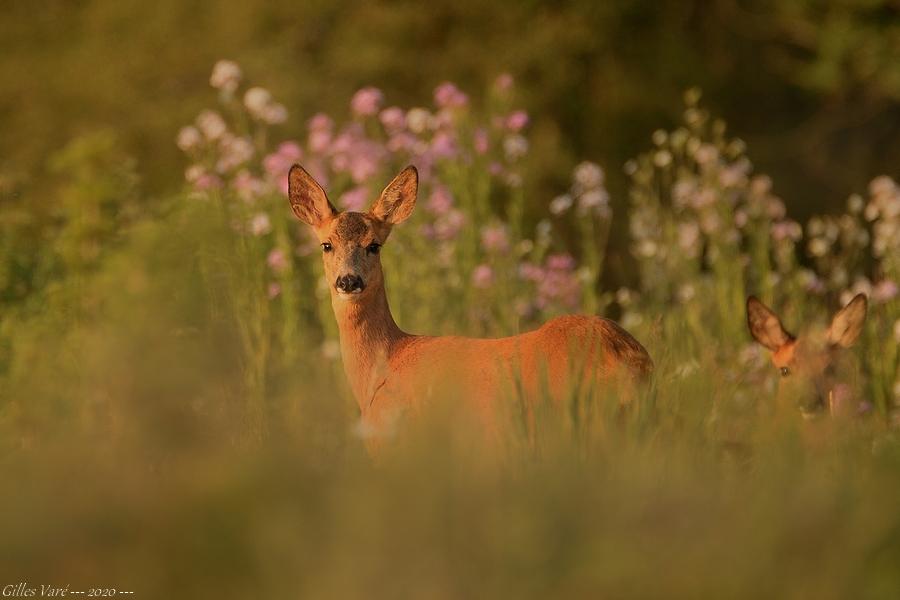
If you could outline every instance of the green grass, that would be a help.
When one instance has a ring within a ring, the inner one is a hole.
[[[418,209],[392,235],[381,254],[392,308],[399,326],[414,333],[498,336],[527,330],[564,311],[613,315],[646,346],[657,365],[651,387],[621,413],[614,398],[573,397],[559,408],[537,399],[533,432],[523,425],[521,403],[505,397],[500,442],[487,446],[451,388],[446,402],[433,398],[423,418],[400,427],[377,462],[368,457],[358,424],[359,413],[334,350],[337,334],[319,257],[273,184],[264,127],[256,132],[257,153],[241,167],[259,178],[263,191],[239,200],[236,169],[221,169],[223,188],[206,194],[190,190],[150,202],[137,189],[135,164],[122,158],[114,135],[97,131],[64,147],[50,162],[61,183],[52,203],[18,202],[0,209],[0,450],[0,586],[19,583],[135,591],[134,598],[598,598],[895,598],[900,596],[900,442],[897,427],[900,362],[900,300],[888,284],[900,281],[900,188],[886,176],[873,181],[866,198],[852,198],[844,215],[826,217],[802,229],[746,158],[746,146],[698,106],[699,93],[690,91],[684,125],[652,134],[653,148],[627,165],[631,186],[628,213],[611,215],[601,168],[589,162],[578,165],[561,211],[550,211],[521,176],[528,167],[503,146],[528,147],[524,136],[490,124],[512,107],[459,109],[444,126],[460,140],[460,152],[435,160],[433,176],[423,178]],[[851,287],[870,290],[873,299],[848,382],[872,410],[853,419],[804,421],[797,410],[775,411],[776,371],[745,330],[745,295],[757,294],[785,317],[789,330],[825,321]],[[358,116],[336,129],[355,134],[362,156],[379,148],[376,174],[355,183],[324,154],[304,148],[304,157],[330,168],[332,198],[356,184],[380,190],[401,162],[432,157],[385,150],[386,134],[375,118]],[[631,289],[609,290],[603,277],[612,263],[629,272]],[[472,128],[492,127],[488,154],[469,148]],[[221,147],[211,143],[195,159],[215,170]],[[450,209],[433,208],[438,181],[448,189]],[[260,215],[269,221],[255,236],[245,230]],[[447,227],[453,215],[463,217],[462,228]],[[435,131],[421,133],[426,151]]]
[[[900,591],[900,443],[881,414],[843,424],[818,448],[802,443],[802,419],[777,425],[760,408],[772,401],[764,367],[741,367],[718,330],[691,326],[699,316],[690,305],[657,306],[634,331],[656,360],[655,396],[640,399],[623,421],[601,408],[577,430],[568,411],[539,410],[539,445],[530,447],[510,422],[508,444],[492,451],[441,411],[405,432],[378,463],[371,462],[354,430],[357,414],[338,361],[322,356],[322,329],[306,316],[294,327],[287,352],[279,310],[248,309],[240,293],[253,295],[253,263],[241,261],[228,228],[216,225],[214,204],[193,205],[181,198],[169,216],[133,225],[125,242],[90,273],[64,280],[36,302],[3,315],[6,373],[2,381],[0,539],[0,582],[133,589],[136,598],[217,598],[704,597],[891,598]],[[255,318],[267,333],[269,358],[262,367],[249,363],[241,318]],[[390,243],[385,249],[389,290],[404,274]],[[401,326],[416,299],[393,294]]]

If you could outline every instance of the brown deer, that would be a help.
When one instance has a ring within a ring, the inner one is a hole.
[[[772,361],[782,376],[778,388],[778,405],[795,404],[807,418],[826,412],[833,416],[850,416],[861,408],[851,397],[848,384],[849,375],[843,351],[852,346],[860,335],[867,314],[867,297],[859,293],[845,306],[835,314],[827,330],[808,331],[798,338],[787,332],[777,315],[752,295],[747,301],[747,317],[748,327],[753,338],[772,352]]]
[[[433,394],[449,387],[461,406],[470,407],[489,433],[495,433],[498,402],[512,388],[532,403],[545,392],[557,402],[576,385],[590,382],[608,388],[621,381],[629,391],[635,381],[645,380],[654,367],[648,353],[633,337],[610,319],[588,316],[565,316],[554,319],[535,331],[500,339],[480,339],[452,336],[428,336],[407,334],[397,326],[389,308],[379,253],[394,226],[408,219],[416,202],[419,175],[414,167],[408,166],[390,182],[368,212],[339,212],[329,201],[323,188],[299,165],[294,165],[289,172],[289,198],[295,217],[312,227],[322,247],[326,281],[330,284],[331,302],[339,327],[341,352],[345,371],[361,413],[363,425],[377,436],[398,414],[410,409],[417,413]]]

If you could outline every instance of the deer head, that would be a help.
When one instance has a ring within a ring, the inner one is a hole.
[[[859,293],[849,303],[836,313],[827,329],[806,331],[800,338],[788,333],[775,313],[752,295],[747,301],[747,319],[750,332],[756,341],[771,351],[773,363],[780,373],[779,396],[788,396],[796,402],[805,416],[810,416],[826,408],[832,413],[849,413],[852,409],[843,378],[842,359],[845,350],[853,345],[861,333],[867,310],[867,297]]]
[[[415,205],[418,183],[417,170],[412,166],[407,167],[391,181],[368,212],[339,212],[329,201],[324,190],[306,170],[296,163],[289,172],[289,198],[293,212],[299,219],[312,227],[322,247],[326,280],[331,284],[332,296],[342,300],[355,302],[368,297],[371,291],[383,287],[384,281],[379,252],[386,241],[393,225],[399,224],[408,218]]]

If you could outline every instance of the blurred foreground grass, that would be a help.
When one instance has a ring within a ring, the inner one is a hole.
[[[895,423],[898,355],[896,277],[900,193],[888,177],[874,182],[867,205],[851,199],[847,215],[808,226],[810,256],[801,258],[803,231],[745,158],[743,145],[689,100],[685,127],[653,135],[653,148],[627,167],[633,180],[630,237],[638,272],[636,289],[609,293],[600,285],[611,219],[600,167],[580,164],[571,190],[550,202],[549,216],[534,223],[516,162],[528,146],[518,124],[491,129],[485,152],[466,150],[467,135],[480,124],[459,105],[427,115],[438,131],[417,132],[428,151],[383,151],[372,113],[340,129],[319,118],[359,162],[378,157],[366,178],[347,173],[343,151],[284,145],[270,154],[263,141],[239,171],[216,161],[230,150],[212,143],[194,158],[216,181],[143,208],[135,201],[130,162],[117,157],[112,137],[91,135],[61,151],[54,164],[68,182],[54,205],[58,226],[42,239],[13,211],[2,212],[4,281],[16,283],[0,317],[0,564],[0,585],[28,582],[134,591],[136,598],[782,597],[889,598],[900,595],[900,451]],[[367,457],[334,343],[334,326],[316,257],[277,188],[281,167],[302,152],[322,168],[342,206],[377,189],[400,160],[432,161],[415,217],[395,233],[383,252],[388,291],[399,325],[421,333],[510,334],[566,310],[618,314],[656,361],[655,388],[620,420],[608,408],[538,410],[536,445],[530,445],[513,422],[502,448],[490,448],[449,409],[399,433],[394,446],[376,465]],[[822,321],[848,289],[862,284],[875,299],[859,348],[860,392],[871,405],[868,415],[836,423],[772,419],[774,372],[744,332],[743,297],[754,292],[785,309],[792,324]],[[464,149],[437,154],[439,135],[450,136]],[[816,446],[803,441],[810,425],[825,433]],[[817,255],[815,239],[832,250]]]
[[[6,314],[3,326],[17,332],[10,376],[4,379],[0,573],[3,584],[21,581],[130,589],[143,598],[347,597],[745,597],[890,598],[900,590],[900,447],[876,418],[843,424],[824,446],[813,451],[800,441],[799,422],[779,427],[740,404],[768,401],[760,382],[735,377],[717,359],[712,330],[706,340],[691,339],[687,325],[676,326],[671,337],[643,336],[658,364],[656,404],[622,425],[599,413],[578,437],[565,411],[542,414],[540,446],[530,450],[522,443],[497,460],[478,445],[479,437],[436,420],[408,434],[380,464],[371,464],[354,429],[355,413],[338,363],[321,355],[317,341],[302,342],[295,363],[272,367],[265,399],[267,430],[264,440],[248,439],[240,338],[225,295],[240,268],[204,276],[204,255],[227,256],[231,252],[210,218],[211,205],[200,206],[136,228],[126,246],[97,273],[61,285],[48,296],[48,306],[16,323]],[[741,448],[729,451],[717,426],[730,408],[742,427]],[[696,368],[684,372],[685,354],[694,344],[711,346],[692,357]]]

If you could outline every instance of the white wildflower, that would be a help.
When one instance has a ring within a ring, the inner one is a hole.
[[[227,130],[227,126],[224,120],[219,113],[211,110],[203,110],[197,118],[196,122],[197,126],[207,140],[216,141],[223,136]]]
[[[272,94],[267,90],[260,87],[253,87],[248,89],[244,96],[244,104],[252,116],[258,119],[262,119],[266,111],[272,102]]]
[[[514,161],[523,156],[528,152],[529,145],[527,139],[520,135],[512,135],[506,137],[503,142],[504,153],[509,161]]]
[[[330,360],[337,360],[340,356],[340,344],[338,340],[334,339],[327,339],[322,343],[321,350],[323,356]]]
[[[571,208],[574,202],[572,196],[568,194],[564,194],[559,196],[558,196],[551,201],[549,207],[549,211],[554,215],[561,215]]]
[[[264,213],[258,213],[250,220],[250,232],[255,236],[261,236],[271,232],[271,223],[268,214]]]
[[[652,135],[652,140],[655,145],[661,146],[665,144],[668,139],[668,135],[666,131],[661,129],[655,130]]]
[[[235,62],[228,60],[220,60],[214,66],[210,79],[210,86],[228,93],[233,93],[237,88],[240,82],[242,75],[241,69]]]
[[[603,185],[604,179],[604,173],[602,168],[598,165],[589,161],[584,161],[574,168],[573,176],[575,183],[579,185],[583,189],[591,189]]]
[[[810,240],[808,247],[810,254],[815,257],[822,257],[829,251],[829,245],[825,238],[817,237]]]
[[[283,123],[287,120],[288,113],[286,107],[279,103],[271,103],[264,111],[261,119],[266,123],[271,125]]]
[[[593,211],[598,214],[603,214],[608,207],[608,193],[602,189],[593,189],[580,196],[578,201],[579,209],[579,213],[583,215]]]
[[[192,126],[185,126],[178,133],[176,141],[177,146],[184,152],[188,152],[196,148],[202,141],[202,137],[198,129]]]
[[[421,134],[428,130],[432,121],[432,117],[429,111],[423,108],[413,108],[406,114],[406,120],[408,128],[414,133]]]
[[[664,168],[671,164],[672,160],[672,154],[666,150],[660,150],[654,154],[653,161],[655,165],[659,168]]]

